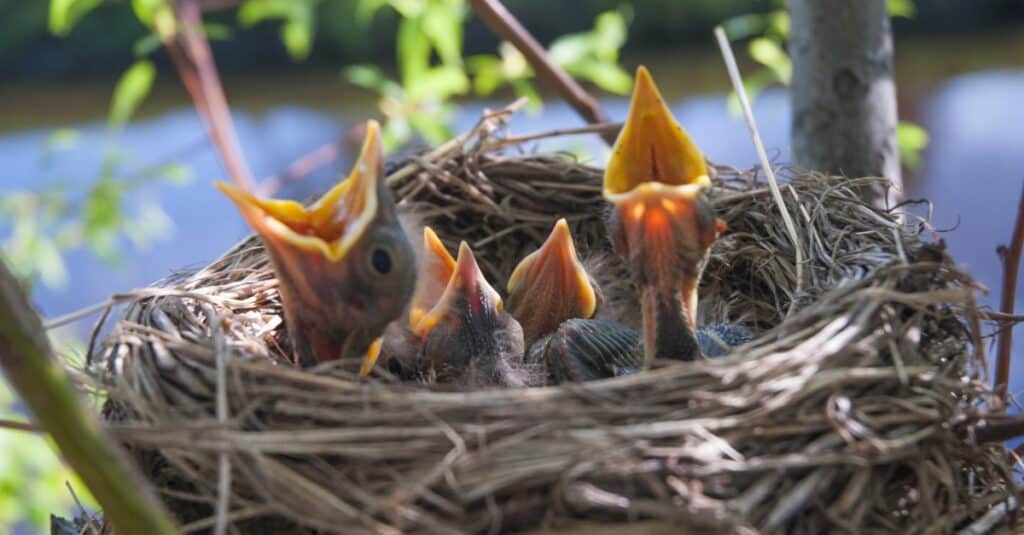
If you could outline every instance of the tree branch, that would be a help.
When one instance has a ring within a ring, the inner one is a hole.
[[[503,39],[512,43],[524,56],[540,78],[546,83],[554,87],[576,112],[590,124],[607,123],[608,119],[595,98],[588,94],[579,84],[560,68],[549,60],[543,47],[498,0],[470,0],[471,7],[489,28]],[[610,146],[615,143],[615,134],[602,133],[602,137]]]
[[[0,364],[13,387],[36,417],[40,425],[52,436],[64,458],[79,475],[103,508],[106,516],[118,533],[174,534],[177,530],[146,481],[140,476],[122,450],[105,435],[93,414],[82,407],[79,396],[63,369],[52,360],[52,350],[39,317],[32,308],[26,296],[4,262],[0,260]]]
[[[1016,220],[1009,247],[1000,247],[998,251],[1003,261],[1003,275],[1000,312],[1009,316],[1013,316],[1016,297],[1017,279],[1024,242],[1024,188],[1022,188],[1021,197],[1016,216]],[[995,377],[995,390],[1002,402],[1004,407],[1008,406],[1008,385],[1010,376],[1012,356],[1012,334],[1014,322],[1009,320],[1001,322],[1003,327],[998,339],[996,372]]]

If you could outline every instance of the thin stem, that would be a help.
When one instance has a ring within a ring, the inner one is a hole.
[[[523,55],[542,81],[554,87],[584,120],[592,124],[609,122],[607,117],[594,97],[590,95],[562,69],[550,61],[543,47],[515,17],[497,0],[470,0],[471,7],[489,28],[505,40],[513,44]],[[604,132],[601,137],[610,145],[615,143],[615,134]]]
[[[733,53],[722,27],[718,25],[714,32],[729,74],[731,82],[738,97],[757,152],[763,169],[768,179],[769,186],[779,210],[795,251],[796,284],[795,293],[800,294],[803,288],[803,250],[792,219],[782,197],[777,181],[766,152],[754,118],[751,106]]]
[[[1003,261],[1003,282],[1001,292],[1001,300],[1000,311],[1009,317],[1013,317],[1016,297],[1017,280],[1021,257],[1024,246],[1024,188],[1022,188],[1021,197],[1016,216],[1015,224],[1009,248],[1000,247],[999,251]],[[1014,323],[1008,320],[1003,322],[1002,330],[999,335],[998,339],[995,381],[995,390],[1004,407],[1008,406],[1008,385],[1011,371],[1012,349],[1012,334]]]
[[[17,281],[4,264],[0,261],[0,365],[16,392],[35,416],[40,426],[52,436],[63,457],[79,475],[102,507],[107,518],[117,533],[136,533],[171,534],[176,532],[172,521],[146,481],[135,469],[128,457],[103,431],[94,415],[84,407],[75,388],[63,368],[53,361],[53,353],[41,321]]]

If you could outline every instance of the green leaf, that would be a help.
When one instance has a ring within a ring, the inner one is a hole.
[[[589,80],[602,89],[616,94],[625,95],[630,93],[633,83],[631,75],[618,65],[614,63],[606,63],[590,62],[580,67],[577,72],[581,76]]]
[[[59,36],[63,36],[67,35],[80,18],[101,4],[102,0],[50,0],[50,5],[48,21],[49,29],[52,33]]]
[[[527,98],[527,110],[534,113],[540,112],[543,107],[543,102],[532,83],[528,80],[524,79],[518,79],[511,82],[517,97],[521,98],[523,97]]]
[[[627,25],[624,15],[617,11],[610,11],[599,14],[596,20],[593,33],[593,46],[596,56],[600,59],[607,61],[616,61],[618,57],[618,52],[625,42],[627,37]]]
[[[55,241],[40,235],[35,242],[34,253],[34,261],[39,273],[41,282],[46,286],[52,289],[61,289],[67,286],[68,274],[60,249]]]
[[[165,0],[131,0],[132,8],[137,18],[146,26],[152,28],[154,25],[154,21],[157,15],[161,11],[170,9]]]
[[[548,55],[552,62],[563,67],[581,61],[586,55],[589,45],[590,37],[585,34],[573,34],[557,38],[551,45],[548,51]]]
[[[752,58],[764,65],[773,71],[778,79],[785,85],[789,85],[792,75],[792,64],[788,55],[782,48],[778,42],[773,39],[765,37],[760,37],[752,40],[749,45],[749,52]]]
[[[788,39],[791,24],[791,20],[788,11],[784,9],[779,9],[768,14],[768,32],[782,40]]]
[[[464,71],[459,67],[448,65],[437,66],[424,72],[411,83],[407,85],[406,90],[410,99],[414,101],[426,98],[445,100],[454,95],[460,95],[466,93],[469,88],[469,81]]]
[[[311,19],[301,18],[303,19],[293,19],[283,24],[281,31],[281,38],[290,56],[294,60],[302,60],[308,57],[312,47],[313,29]]]
[[[432,43],[443,63],[454,65],[459,65],[462,61],[462,13],[461,4],[431,4],[430,8],[425,11],[422,18],[422,31]]]
[[[921,164],[921,152],[927,147],[930,142],[930,137],[927,131],[919,125],[909,122],[899,121],[896,132],[902,161],[909,169],[918,169]]]
[[[132,47],[133,55],[137,58],[142,58],[147,56],[158,49],[162,46],[162,41],[160,35],[154,31],[136,40]]]
[[[487,96],[493,93],[502,84],[503,80],[501,66],[501,62],[497,57],[489,55],[477,55],[466,59],[467,66],[474,75],[473,83],[476,94],[480,96]]]
[[[388,0],[358,0],[355,10],[355,16],[358,23],[365,26],[369,25],[374,14],[381,8],[389,4]]]
[[[436,145],[444,142],[453,136],[442,120],[432,114],[426,113],[419,113],[410,117],[409,120],[412,126],[426,141],[432,145]]]
[[[78,144],[81,138],[81,133],[77,130],[70,128],[58,128],[49,134],[44,142],[45,150],[69,150],[75,148]]]
[[[358,64],[347,67],[343,70],[343,74],[349,82],[361,87],[372,90],[379,90],[386,79],[384,75],[380,69],[374,65],[366,64]]]
[[[234,33],[230,26],[224,24],[209,22],[204,22],[203,25],[204,32],[208,39],[213,40],[221,41],[230,39]]]
[[[120,78],[115,88],[108,117],[108,124],[114,128],[118,128],[127,122],[150,91],[156,74],[156,69],[150,61],[140,60],[134,63]]]
[[[419,20],[415,19],[405,18],[399,24],[397,39],[397,58],[400,70],[401,82],[407,86],[415,82],[429,67],[430,43],[426,36],[421,30]]]
[[[916,7],[913,0],[887,0],[887,8],[891,17],[895,17],[912,18],[916,16]]]

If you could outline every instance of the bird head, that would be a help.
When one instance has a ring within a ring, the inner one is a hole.
[[[645,307],[652,311],[680,306],[691,331],[695,330],[698,282],[710,248],[726,224],[715,216],[705,193],[711,183],[703,156],[691,138],[673,117],[646,68],[639,67],[628,116],[613,149],[604,177],[603,196],[612,206],[609,228],[614,250],[626,260],[632,274],[645,296]],[[667,329],[675,327],[663,324],[656,327]]]
[[[724,229],[724,222],[716,218],[704,194],[711,183],[703,156],[691,138],[673,117],[646,68],[639,67],[628,116],[616,142],[604,176],[603,194],[613,207],[610,229],[615,250],[628,261],[631,271],[639,284],[669,290],[691,285],[693,293],[709,248]]]
[[[559,219],[550,235],[540,248],[527,256],[517,265],[508,281],[508,311],[522,326],[525,340],[528,345],[543,335],[553,332],[565,321],[572,318],[593,318],[599,304],[600,295],[594,283],[578,258],[569,227],[565,219]]]
[[[435,305],[420,318],[413,331],[423,342],[423,362],[428,375],[433,375],[438,382],[451,382],[479,386],[499,385],[506,386],[526,386],[526,380],[517,371],[517,364],[521,361],[524,349],[522,329],[516,321],[504,311],[502,300],[498,293],[485,279],[468,244],[462,241],[451,276]]]
[[[399,223],[393,198],[383,179],[383,162],[379,124],[369,120],[360,155],[350,175],[308,207],[291,200],[260,199],[242,189],[223,183],[216,184],[234,203],[265,244],[278,280],[288,331],[300,361],[304,365],[339,359],[363,358],[363,372],[369,372],[380,348],[380,337],[387,324],[401,315],[412,293],[415,280],[415,263],[412,248]]]

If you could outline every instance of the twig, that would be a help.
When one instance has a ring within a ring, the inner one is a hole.
[[[549,60],[543,47],[515,17],[497,0],[470,0],[471,7],[489,28],[502,38],[510,42],[520,51],[537,74],[544,82],[553,86],[581,117],[592,124],[609,122],[607,117],[594,97],[590,95],[572,78],[563,70]],[[615,134],[603,133],[602,137],[610,146],[615,143]]]
[[[210,306],[204,306],[203,309],[208,318],[214,336],[216,348],[216,417],[221,426],[225,426],[229,417],[229,406],[227,394],[226,373],[229,349],[225,332],[225,325]],[[229,519],[231,500],[231,464],[228,452],[221,452],[218,457],[218,487],[214,535],[224,535],[227,531]]]
[[[796,284],[794,293],[799,294],[803,288],[803,265],[804,261],[802,247],[794,224],[783,199],[775,176],[756,125],[751,106],[742,81],[734,55],[723,28],[718,25],[714,31],[734,89],[738,97],[757,152],[768,181],[773,197],[778,207],[793,246],[795,251]]]
[[[1013,316],[1016,297],[1017,279],[1021,256],[1024,245],[1024,190],[1023,188],[1016,216],[1014,229],[1009,247],[1000,247],[998,251],[1003,261],[1003,282],[1001,292],[1000,312],[1009,316]],[[1007,393],[1011,369],[1012,351],[1012,333],[1014,324],[1010,321],[1004,321],[998,340],[995,382],[995,390],[1004,408],[1008,405]]]
[[[180,22],[174,33],[161,30],[161,37],[206,127],[211,141],[217,149],[229,175],[239,186],[250,190],[253,180],[241,152],[239,142],[230,115],[229,109],[206,36],[202,30],[202,7],[194,0],[184,0],[178,4],[177,15]]]
[[[6,429],[18,431],[41,433],[45,433],[45,430],[43,429],[37,424],[29,422],[23,422],[4,419],[0,419],[0,429]]]
[[[985,426],[975,428],[974,432],[975,440],[980,443],[1004,442],[1020,436],[1024,436],[1024,416],[1020,415],[1002,418],[997,420],[986,422]]]
[[[1019,504],[1015,497],[1011,496],[1003,502],[993,507],[980,518],[969,526],[958,532],[958,535],[981,535],[989,533],[1009,512],[1017,509]]]
[[[51,434],[62,455],[83,480],[102,507],[115,530],[120,533],[135,533],[171,534],[176,532],[172,522],[146,481],[138,474],[124,452],[102,432],[93,415],[83,408],[78,395],[63,369],[51,359],[52,351],[41,321],[6,265],[0,262],[0,364],[17,393],[34,414],[43,428]]]
[[[485,145],[483,151],[489,151],[512,145],[518,145],[535,140],[556,137],[561,137],[591,133],[599,133],[605,135],[617,136],[624,123],[599,123],[577,128],[563,129],[557,129],[516,136],[506,136],[493,141]]]

